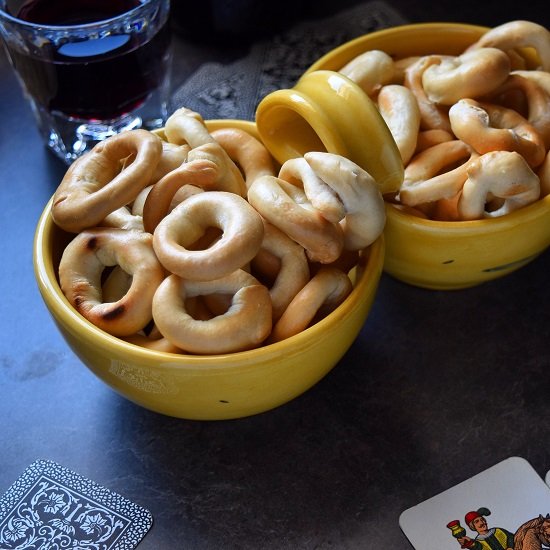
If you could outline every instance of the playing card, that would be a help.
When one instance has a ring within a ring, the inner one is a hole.
[[[399,520],[401,528],[416,550],[451,550],[461,548],[471,548],[475,550],[495,549],[540,550],[550,545],[550,488],[525,459],[513,457],[503,461],[448,490],[425,501],[403,512]]]
[[[135,548],[152,526],[152,516],[147,510],[116,493],[109,490],[52,461],[38,460],[30,465],[0,499],[0,549],[5,550],[56,550],[69,547],[74,550],[129,550]]]

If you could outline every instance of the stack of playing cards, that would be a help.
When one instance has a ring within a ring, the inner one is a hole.
[[[78,550],[130,550],[136,547],[151,527],[153,518],[148,511],[118,494],[107,489],[52,461],[39,460],[31,464],[0,499],[0,550],[57,550],[64,548]]]
[[[541,550],[550,548],[550,471],[544,482],[525,459],[512,457],[442,493],[403,512],[399,521],[401,528],[416,550],[455,550],[462,548],[477,550]]]

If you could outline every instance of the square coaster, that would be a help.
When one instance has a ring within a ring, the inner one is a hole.
[[[151,527],[152,517],[149,511],[118,494],[52,461],[38,460],[29,466],[0,499],[0,549],[5,550],[57,550],[63,548],[83,550],[129,550],[136,547]]]

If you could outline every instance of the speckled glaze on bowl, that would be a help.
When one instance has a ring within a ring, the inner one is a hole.
[[[360,262],[354,273],[354,289],[343,304],[323,320],[299,334],[281,342],[245,352],[211,356],[178,355],[153,351],[127,343],[102,331],[86,320],[71,307],[61,291],[56,274],[62,252],[70,237],[52,222],[50,201],[44,210],[37,226],[33,253],[35,276],[44,302],[65,340],[76,355],[99,378],[124,397],[148,409],[171,416],[199,420],[235,419],[267,411],[283,404],[305,392],[332,369],[352,344],[366,319],[374,299],[383,265],[384,251],[383,236],[362,253]],[[231,126],[242,128],[257,136],[253,122],[229,121],[208,121],[209,129]]]
[[[547,196],[536,203],[500,218],[458,222],[441,222],[423,219],[404,213],[390,204],[386,205],[387,219],[384,235],[386,240],[385,271],[398,279],[416,286],[432,289],[448,290],[469,287],[506,275],[523,266],[543,252],[550,244],[550,197]],[[322,70],[338,70],[356,56],[368,50],[379,49],[396,58],[437,53],[458,55],[487,31],[486,27],[465,24],[445,23],[424,23],[390,28],[359,37],[338,47],[322,57],[306,71],[306,75]],[[530,52],[524,52],[528,59]]]

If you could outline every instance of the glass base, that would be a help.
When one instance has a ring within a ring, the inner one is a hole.
[[[114,135],[125,131],[143,128],[150,130],[161,127],[164,123],[165,117],[144,121],[140,115],[128,114],[112,121],[91,122],[63,117],[63,124],[59,124],[59,116],[49,115],[58,119],[55,125],[44,129],[47,147],[66,164],[70,164],[79,157],[90,150],[99,142]]]
[[[113,135],[123,132],[140,128],[152,130],[162,127],[167,119],[169,105],[167,101],[159,100],[158,95],[167,95],[161,89],[135,110],[116,119],[101,121],[91,121],[70,117],[58,112],[49,112],[31,100],[31,105],[41,134],[48,149],[68,166],[79,157],[90,150],[99,142]]]

